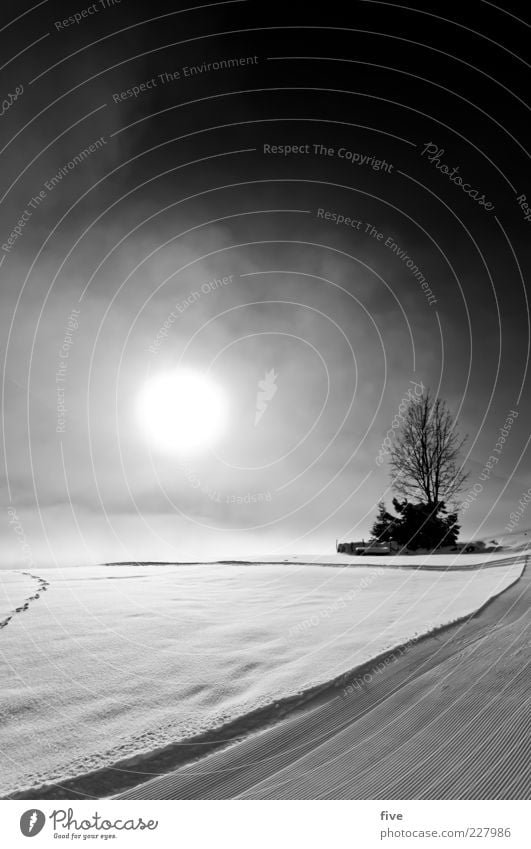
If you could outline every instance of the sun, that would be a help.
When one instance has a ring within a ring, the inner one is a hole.
[[[227,417],[227,405],[225,395],[219,386],[207,376],[199,372],[179,369],[175,371],[164,373],[150,379],[145,385],[138,396],[137,411],[140,422],[151,445],[158,450],[171,453],[186,454],[198,453],[207,449],[220,437],[225,428]]]

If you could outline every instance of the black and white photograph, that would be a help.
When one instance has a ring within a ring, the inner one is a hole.
[[[531,7],[521,1],[356,0],[346,3],[166,0],[3,0],[0,11],[0,335],[1,346],[0,723],[0,840],[6,847],[121,840],[120,846],[277,847],[477,846],[524,848],[531,784],[530,640],[531,566],[531,250]]]

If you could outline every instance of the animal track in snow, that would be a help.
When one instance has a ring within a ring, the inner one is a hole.
[[[0,621],[0,630],[7,626],[10,621],[16,613],[21,613],[28,610],[31,602],[40,598],[40,594],[46,591],[49,586],[49,582],[38,576],[28,572],[23,572],[21,573],[35,580],[39,583],[38,592],[27,598],[23,604],[15,608],[7,617]]]

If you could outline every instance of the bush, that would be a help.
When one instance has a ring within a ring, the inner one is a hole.
[[[400,501],[394,497],[393,504],[397,517],[386,511],[384,502],[380,502],[378,514],[371,531],[374,537],[382,542],[395,541],[402,547],[414,550],[419,549],[433,549],[445,546],[453,546],[457,541],[460,528],[457,522],[457,513],[448,513],[443,501],[434,506],[422,502],[412,503],[406,500]]]

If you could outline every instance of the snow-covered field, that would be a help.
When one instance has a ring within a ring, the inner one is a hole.
[[[24,604],[26,599],[33,594],[36,585],[33,579],[26,574],[19,571],[0,571],[0,625],[10,616],[17,607]]]
[[[190,737],[250,711],[329,680],[384,651],[474,610],[517,579],[523,564],[468,571],[440,572],[382,568],[384,564],[346,569],[294,563],[286,564],[81,567],[35,571],[49,586],[22,611],[15,613],[0,633],[0,795],[93,770],[134,754]],[[7,571],[0,573],[0,620],[42,589],[37,579]]]

